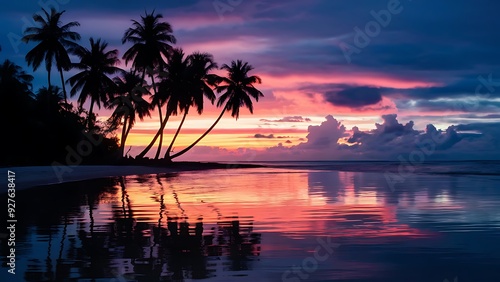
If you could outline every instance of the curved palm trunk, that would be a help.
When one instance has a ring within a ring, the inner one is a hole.
[[[159,115],[160,121],[160,129],[159,134],[160,132],[160,138],[159,143],[155,157],[155,159],[158,159],[160,154],[163,141],[163,128],[164,128],[163,124],[163,120],[161,108],[160,103],[157,104],[158,108]],[[154,93],[155,97],[157,95],[157,91],[155,82],[154,77],[152,73],[150,73],[150,76],[152,83]],[[151,147],[147,146],[150,148],[148,150],[141,154],[145,155],[150,149]],[[145,71],[144,69],[143,76],[145,75]],[[153,142],[152,142],[151,146],[155,143]]]
[[[184,113],[184,115],[178,128],[170,144],[166,153],[165,154],[164,158],[167,159],[167,158],[170,159],[170,153],[178,135],[179,134],[185,120],[189,110],[189,108],[187,108]]]
[[[163,131],[168,121],[169,117],[169,115],[167,114],[161,125],[159,129],[150,143],[141,153],[136,156],[136,158],[143,158],[156,142],[156,141]]]
[[[127,114],[124,118],[124,123],[122,127],[122,131],[120,143],[120,157],[123,157],[124,155],[124,151],[125,143],[127,136],[128,131],[127,126],[128,117]]]
[[[129,122],[125,136],[125,140],[126,140],[127,140],[129,133],[132,127],[132,125],[130,123],[130,119],[129,117]],[[127,141],[125,141],[123,141],[125,142]]]
[[[156,142],[156,141],[160,136],[159,146],[156,153],[155,158],[156,160],[159,156],[163,140],[163,131],[165,127],[168,120],[168,115],[167,113],[165,119],[163,119],[161,108],[160,104],[158,104],[158,109],[160,121],[160,127],[159,129],[150,143],[141,153],[136,156],[136,158],[144,158],[145,155],[149,152]],[[153,87],[154,95],[158,95],[157,94],[156,86],[153,74],[150,74],[150,75],[152,82]],[[144,69],[142,73],[142,79],[143,81],[146,73],[146,69]]]
[[[209,133],[211,132],[211,131],[216,125],[220,120],[224,114],[227,108],[227,104],[223,109],[221,113],[212,126],[202,135],[193,143],[178,153],[171,156],[170,159],[173,159],[182,155],[188,151],[192,148],[200,141]]]
[[[62,69],[63,68],[59,69],[61,81],[64,97],[65,104],[67,104],[67,95],[66,88],[65,86],[63,73]]]
[[[48,73],[48,89],[51,89],[51,72],[49,68]]]
[[[130,130],[131,130],[132,126],[130,123],[130,122],[129,120],[129,124],[127,128],[127,132],[126,130],[124,141],[125,139],[124,144],[124,148],[125,146],[125,144],[129,134]],[[127,153],[127,155],[130,150],[130,147],[129,150]]]
[[[90,108],[88,113],[87,122],[87,126],[90,132],[91,129],[93,129],[93,124],[91,123],[92,113],[93,113],[94,99],[92,99],[91,102]]]
[[[159,145],[157,149],[156,156],[155,154],[155,159],[158,159],[160,154],[163,141],[163,130],[161,130],[160,135]],[[158,102],[158,108],[160,120],[160,128],[163,123],[162,113],[160,104]]]

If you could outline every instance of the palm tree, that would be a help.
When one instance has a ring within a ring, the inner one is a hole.
[[[188,64],[186,73],[188,77],[187,78],[186,89],[181,93],[174,93],[174,95],[182,95],[185,99],[179,100],[179,107],[181,111],[185,111],[180,124],[165,154],[165,159],[170,159],[170,154],[175,141],[182,127],[191,106],[196,107],[198,114],[202,114],[204,106],[204,97],[208,98],[213,105],[216,97],[212,88],[216,86],[216,84],[221,78],[214,74],[209,74],[210,70],[217,69],[217,64],[215,63],[212,54],[195,52],[187,57]]]
[[[32,86],[33,76],[28,74],[19,66],[9,60],[5,60],[0,66],[0,98],[2,101],[1,105],[2,113],[6,114],[10,112],[9,107],[12,111],[12,107],[24,109],[23,111],[29,112],[29,105],[34,102],[32,90]],[[14,111],[14,114],[21,114],[17,111]]]
[[[240,60],[236,61],[232,61],[231,66],[225,64],[220,68],[228,72],[228,76],[220,79],[219,84],[216,88],[217,93],[223,93],[219,98],[217,104],[218,107],[224,105],[222,112],[211,127],[193,143],[181,151],[171,156],[171,159],[181,156],[192,148],[210,132],[220,120],[226,111],[231,111],[231,116],[237,119],[239,118],[240,108],[243,106],[247,107],[253,115],[253,103],[251,98],[258,102],[259,98],[263,96],[262,92],[255,88],[253,84],[261,84],[261,79],[257,76],[248,76],[248,73],[254,68],[246,62],[244,63]]]
[[[64,108],[63,103],[63,94],[61,90],[58,86],[53,86],[49,87],[43,87],[39,89],[36,95],[36,101],[42,111],[44,111],[44,116],[49,116],[53,114],[57,113]]]
[[[115,121],[123,120],[122,130],[120,142],[120,155],[123,156],[126,140],[131,129],[134,125],[136,120],[136,115],[142,121],[145,116],[150,116],[150,104],[141,96],[149,93],[145,86],[145,82],[142,78],[131,72],[127,72],[121,77],[115,77],[114,81],[116,85],[117,92],[120,96],[113,98],[110,102],[111,106],[116,106],[111,118]]]
[[[178,100],[184,97],[179,95],[174,95],[174,93],[182,93],[182,87],[188,84],[185,78],[185,74],[187,69],[187,60],[185,60],[183,50],[175,47],[169,57],[169,62],[165,67],[164,71],[160,75],[161,80],[158,84],[158,92],[153,96],[152,103],[154,105],[159,105],[160,108],[166,104],[166,111],[165,116],[157,132],[150,143],[141,153],[137,155],[137,158],[143,158],[146,153],[150,150],[162,133],[171,115],[178,115],[178,106],[183,102]],[[159,157],[158,150],[155,158]]]
[[[12,119],[20,122],[20,117],[24,120],[28,118],[28,116],[24,114],[29,114],[31,110],[31,106],[34,105],[34,97],[32,91],[32,86],[33,76],[28,74],[19,66],[8,60],[5,60],[0,66],[0,98],[2,102],[0,105],[0,115],[6,124],[15,125],[8,121]]]
[[[37,14],[33,15],[33,19],[40,27],[28,27],[24,33],[23,42],[27,43],[32,41],[40,43],[27,53],[25,57],[29,66],[33,66],[33,70],[36,71],[43,60],[45,63],[46,69],[48,73],[48,88],[52,87],[50,78],[53,61],[55,61],[56,67],[60,74],[65,101],[67,104],[67,97],[63,74],[63,70],[68,71],[71,67],[71,61],[68,54],[68,50],[72,48],[76,48],[77,44],[72,41],[80,40],[80,35],[70,29],[79,25],[79,23],[74,21],[61,26],[61,22],[60,18],[65,11],[59,12],[52,8],[49,14],[43,7],[42,10],[45,16]]]
[[[152,104],[162,107],[166,104],[166,108],[165,117],[155,135],[149,144],[137,157],[142,159],[146,153],[152,148],[158,138],[162,134],[169,119],[172,115],[176,116],[182,107],[179,106],[186,103],[185,96],[178,93],[184,93],[184,88],[187,84],[187,75],[188,62],[184,57],[184,51],[180,48],[175,48],[169,56],[168,63],[165,67],[164,71],[159,75],[161,79],[158,84],[158,92],[153,97]],[[158,150],[155,158],[159,157]]]
[[[96,41],[90,37],[90,49],[80,46],[72,50],[76,56],[80,58],[80,62],[72,65],[77,69],[82,71],[67,79],[72,87],[70,94],[73,96],[80,90],[78,101],[80,107],[90,98],[90,107],[87,119],[87,127],[92,130],[90,122],[92,118],[94,103],[100,108],[102,103],[106,106],[113,95],[116,86],[114,82],[109,76],[124,71],[115,66],[119,63],[118,54],[118,50],[114,49],[109,51],[105,50],[108,44],[100,39]]]
[[[2,157],[0,161],[3,165],[8,166],[17,163],[21,163],[25,160],[31,161],[31,163],[36,162],[37,155],[30,155],[38,153],[32,149],[37,142],[32,142],[37,138],[36,134],[38,127],[38,122],[33,114],[34,110],[35,102],[32,90],[32,86],[33,76],[29,75],[19,66],[6,59],[0,66],[0,127],[4,133],[13,136],[20,136],[16,138],[5,138],[0,153]]]
[[[202,113],[203,109],[203,97],[206,96],[213,103],[215,100],[215,95],[210,87],[210,81],[214,81],[213,75],[207,73],[218,66],[213,62],[213,56],[205,53],[194,53],[186,57],[185,54],[181,48],[174,48],[169,58],[169,62],[161,76],[162,80],[158,84],[158,92],[153,98],[153,103],[162,107],[166,104],[166,113],[162,124],[151,142],[138,157],[141,158],[154,144],[161,135],[165,127],[170,116],[184,112],[184,115],[167,151],[164,158],[168,158],[172,147],[180,131],[191,106],[196,106],[198,113]],[[159,159],[160,147],[156,154],[155,159]]]
[[[165,67],[165,69],[160,76],[162,80],[160,81],[157,94],[153,98],[153,103],[162,106],[166,105],[165,117],[158,131],[152,141],[148,146],[152,146],[157,138],[160,137],[160,145],[157,150],[155,157],[155,160],[159,158],[161,150],[161,142],[163,131],[171,115],[177,115],[184,110],[183,105],[189,102],[188,101],[187,95],[182,95],[187,93],[186,89],[189,85],[188,74],[188,61],[185,57],[185,54],[181,48],[174,48],[169,58],[169,62]]]
[[[160,14],[156,14],[156,16],[154,11],[149,14],[146,11],[145,16],[141,16],[141,22],[134,20],[131,28],[127,29],[122,39],[122,43],[129,42],[135,44],[123,54],[126,64],[133,60],[133,69],[142,73],[143,80],[147,70],[151,79],[154,95],[158,95],[155,83],[154,74],[154,70],[163,71],[166,64],[163,57],[168,58],[173,48],[170,44],[176,44],[176,39],[172,34],[173,30],[169,23],[159,21],[164,17]],[[162,113],[161,106],[157,103],[160,121],[160,127],[164,123]],[[160,136],[160,140],[158,150],[162,149],[163,131]],[[147,152],[139,154],[144,156]]]
[[[21,91],[21,92],[30,93],[32,88],[33,76],[28,74],[19,66],[9,60],[5,60],[1,66],[0,64],[0,83],[2,94],[14,95],[14,92]],[[17,91],[12,91],[16,89]]]

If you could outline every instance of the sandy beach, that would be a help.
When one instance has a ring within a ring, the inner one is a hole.
[[[21,190],[33,187],[68,182],[107,177],[132,175],[141,174],[172,173],[170,172],[182,171],[182,169],[144,166],[99,166],[81,165],[83,166],[71,167],[34,166],[20,167],[15,167],[3,168],[5,175],[7,170],[14,171],[16,178],[16,190]]]
[[[108,177],[134,175],[154,174],[161,173],[170,173],[195,170],[222,169],[247,168],[262,167],[258,165],[244,164],[231,164],[203,162],[178,162],[167,165],[140,165],[83,165],[71,167],[69,166],[34,166],[10,167],[2,168],[6,176],[8,170],[13,171],[16,176],[16,189],[21,190],[39,186],[101,178]]]

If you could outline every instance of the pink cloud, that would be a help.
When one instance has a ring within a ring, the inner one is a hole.
[[[331,115],[327,116],[325,121],[317,126],[309,126],[306,141],[294,146],[284,146],[281,142],[276,146],[261,150],[249,148],[240,148],[236,150],[231,150],[214,147],[201,147],[183,157],[183,159],[198,160],[256,161],[261,160],[394,160],[405,159],[419,162],[438,159],[496,159],[500,157],[500,132],[498,124],[471,124],[451,126],[444,130],[440,130],[429,124],[426,129],[414,130],[414,123],[410,121],[404,124],[400,123],[396,114],[382,116],[383,122],[375,124],[375,129],[363,131],[356,127],[351,130],[346,130],[345,126]]]

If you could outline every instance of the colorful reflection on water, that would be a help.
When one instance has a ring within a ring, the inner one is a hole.
[[[481,176],[413,175],[394,191],[390,190],[383,175],[375,173],[276,169],[262,168],[258,169],[239,169],[121,177],[72,183],[17,192],[18,216],[16,278],[22,281],[186,281],[201,279],[212,281],[443,281],[459,277],[461,281],[500,281],[500,248],[497,242],[500,234],[500,179],[495,176]],[[15,281],[2,268],[1,281]],[[2,245],[2,255],[8,253]]]

